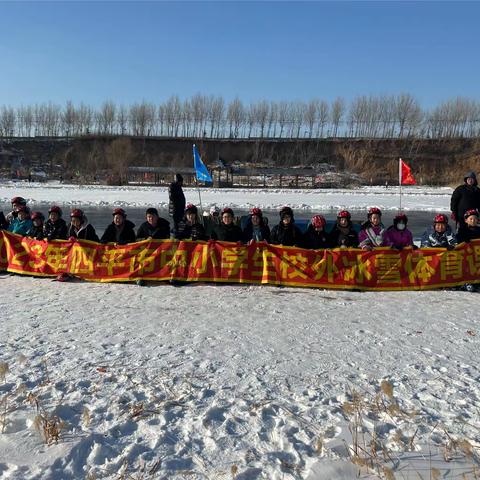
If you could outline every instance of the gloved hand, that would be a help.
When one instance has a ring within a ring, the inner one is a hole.
[[[72,236],[70,236],[68,240],[71,242],[75,242],[76,241],[76,237]]]

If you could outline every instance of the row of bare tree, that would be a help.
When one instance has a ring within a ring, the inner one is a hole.
[[[72,137],[86,134],[218,138],[313,138],[339,137],[368,138],[439,138],[476,137],[480,135],[480,103],[471,99],[457,98],[445,102],[430,111],[423,110],[418,101],[411,94],[402,94],[395,96],[359,96],[347,105],[344,99],[338,98],[331,102],[315,99],[308,102],[296,101],[269,101],[263,100],[246,105],[238,97],[228,103],[220,96],[197,95],[182,101],[176,94],[160,105],[144,101],[130,106],[118,105],[112,101],[106,101],[97,109],[83,103],[75,105],[70,100],[63,106],[51,103],[23,106],[16,108],[4,105],[0,109],[0,136],[5,137],[57,136]]]

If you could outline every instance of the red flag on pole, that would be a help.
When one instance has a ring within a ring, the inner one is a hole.
[[[414,185],[417,183],[416,182],[409,166],[400,158],[400,184],[403,185]]]

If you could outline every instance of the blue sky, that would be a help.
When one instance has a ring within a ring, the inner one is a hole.
[[[0,104],[17,105],[48,101],[61,104],[70,99],[77,103],[82,101],[95,106],[108,99],[127,105],[143,99],[157,103],[176,93],[183,99],[197,93],[223,95],[228,101],[237,95],[246,102],[260,100],[289,100],[319,98],[330,101],[340,95],[348,100],[358,95],[412,93],[427,108],[454,97],[463,96],[480,100],[480,3],[470,2],[138,2],[0,2]]]

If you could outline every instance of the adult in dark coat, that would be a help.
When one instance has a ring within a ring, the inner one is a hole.
[[[239,226],[234,224],[234,214],[233,210],[227,207],[223,209],[221,217],[221,223],[215,225],[211,234],[211,239],[215,240],[233,242],[242,242],[242,231]]]
[[[475,172],[469,172],[464,178],[464,184],[457,187],[452,194],[450,209],[452,213],[452,219],[460,226],[465,223],[464,220],[465,211],[474,209],[479,210],[480,208],[480,192]]]
[[[142,223],[137,232],[136,240],[148,239],[146,238],[159,239],[170,239],[170,223],[166,220],[160,217],[156,208],[148,208],[146,211],[146,221]]]
[[[337,214],[337,221],[330,233],[330,239],[332,248],[340,247],[341,248],[357,248],[359,244],[358,235],[351,221],[351,216],[349,212],[344,209]]]
[[[270,243],[285,246],[302,246],[303,242],[303,236],[299,228],[294,223],[294,217],[292,209],[289,207],[283,207],[280,211],[280,223],[272,228],[270,239]]]
[[[136,238],[134,230],[135,225],[130,221],[126,219],[127,216],[125,211],[120,208],[116,208],[113,212],[113,221],[106,229],[101,238],[101,243],[116,243],[121,245],[135,242]]]
[[[183,217],[186,203],[185,198],[182,187],[183,185],[183,178],[181,174],[177,173],[175,176],[175,181],[169,185],[169,215],[172,217],[174,225],[174,231],[176,231],[178,224]]]
[[[201,223],[198,214],[198,210],[196,206],[192,204],[187,204],[185,211],[185,215],[183,219],[179,222],[177,229],[175,233],[175,238],[181,240],[186,239],[190,239],[196,241],[204,241],[208,239],[204,227]]]
[[[260,208],[255,207],[251,209],[249,218],[243,231],[243,240],[245,243],[260,242],[262,241],[270,243],[270,229],[263,218],[263,214]]]
[[[67,236],[71,239],[73,238],[87,240],[95,242],[99,242],[99,239],[93,226],[89,223],[87,218],[84,213],[81,209],[73,209],[70,214],[71,222],[68,228]]]
[[[57,206],[52,206],[49,210],[49,216],[48,220],[44,223],[44,231],[45,239],[49,241],[58,239],[67,240],[67,226],[65,221],[62,217],[62,210]]]
[[[312,218],[307,230],[304,235],[304,240],[303,244],[304,248],[311,249],[322,249],[329,248],[331,243],[329,234],[325,231],[326,221],[324,217],[320,215],[316,215],[312,217]]]

